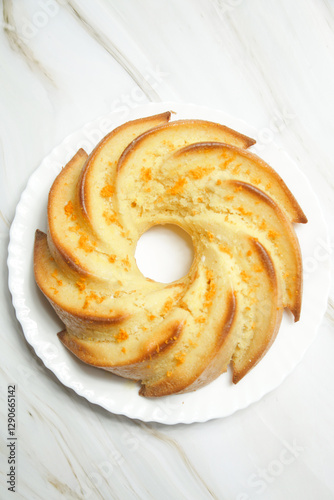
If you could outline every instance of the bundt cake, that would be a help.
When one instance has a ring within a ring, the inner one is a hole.
[[[302,286],[302,260],[298,242],[292,223],[306,223],[307,219],[294,197],[278,174],[260,158],[247,150],[255,141],[220,124],[201,120],[171,120],[171,112],[126,122],[110,133],[88,155],[81,149],[61,171],[51,187],[48,203],[48,232],[35,231],[34,268],[36,282],[66,327],[58,335],[63,345],[84,362],[141,383],[140,394],[149,398],[195,390],[211,382],[232,366],[234,384],[239,382],[264,355],[274,340],[279,328],[284,308],[289,308],[296,322],[300,317]],[[187,276],[168,284],[160,283],[144,277],[138,269],[134,255],[138,239],[147,229],[160,224],[176,224],[190,234],[194,248],[194,260]]]

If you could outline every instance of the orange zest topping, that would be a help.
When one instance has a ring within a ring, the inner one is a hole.
[[[121,261],[124,266],[126,271],[131,267],[130,260],[129,262],[129,258],[127,255],[126,258],[122,259]]]
[[[97,295],[94,291],[91,291],[89,295],[86,295],[85,300],[83,305],[83,309],[86,309],[90,304],[93,300],[98,304],[102,303],[105,299],[105,297]]]
[[[197,317],[195,320],[196,323],[205,323],[206,319],[205,316],[199,316],[201,317]]]
[[[152,180],[152,173],[150,168],[144,168],[144,166],[141,170],[141,172],[140,176],[142,181],[146,182],[150,180]]]
[[[70,226],[68,229],[69,231],[74,232],[78,232],[80,230],[80,226],[81,225],[77,224],[74,226]]]
[[[127,332],[123,329],[120,329],[118,333],[114,335],[115,338],[117,342],[121,342],[127,340],[129,336]]]
[[[65,205],[64,209],[65,213],[66,216],[71,218],[71,220],[76,220],[76,217],[74,213],[74,208],[73,204],[71,200],[69,200],[69,202]]]
[[[182,352],[175,354],[175,356],[174,357],[177,362],[177,365],[179,365],[183,363],[184,363],[186,357],[186,353]]]
[[[165,303],[161,311],[161,315],[163,315],[170,311],[173,305],[173,299],[171,298],[169,298]]]
[[[220,245],[219,246],[219,250],[222,252],[226,253],[230,256],[233,257],[233,254],[230,248],[222,244]]]
[[[245,210],[242,206],[238,206],[240,207],[237,207],[237,210],[243,215],[247,216],[251,216],[252,214],[252,212],[249,212]]]
[[[56,281],[58,286],[61,286],[63,284],[62,280],[58,279],[57,276],[58,272],[56,268],[53,273],[51,275]]]
[[[224,195],[224,200],[226,201],[230,201],[234,199],[234,195],[226,195],[225,197]]]
[[[81,235],[78,242],[78,247],[84,250],[85,252],[90,253],[94,250],[94,248],[96,245],[96,243],[91,243],[89,240],[89,238],[87,234],[81,233]]]
[[[232,157],[228,158],[227,160],[225,160],[224,164],[224,168],[226,168],[234,161],[234,157]]]
[[[251,276],[247,274],[243,269],[240,274],[241,277],[243,281],[247,283],[250,280]]]
[[[268,238],[272,240],[275,240],[279,235],[279,233],[275,231],[271,230],[269,230],[268,234]]]
[[[185,183],[187,182],[187,179],[185,178],[179,178],[176,182],[173,187],[169,188],[166,192],[167,193],[173,195],[183,192]]]
[[[214,167],[201,167],[199,166],[194,169],[188,171],[188,175],[193,179],[201,179],[205,176],[211,173],[214,169]]]
[[[258,272],[263,272],[263,268],[259,265],[255,266],[253,267],[255,268],[253,268],[255,272],[260,273]]]
[[[215,295],[216,291],[216,286],[214,281],[213,280],[213,274],[212,270],[207,269],[206,274],[208,288],[205,294],[205,299],[204,303],[205,307],[211,307],[214,295]]]
[[[107,223],[107,224],[112,225],[110,224],[115,224],[121,228],[122,228],[122,226],[118,220],[117,217],[116,213],[113,211],[104,211],[102,215]]]
[[[77,287],[78,287],[80,292],[84,291],[86,287],[85,282],[86,281],[85,278],[81,278],[75,283]]]
[[[111,197],[114,193],[114,186],[110,184],[106,184],[102,189],[101,188],[100,195],[105,198]]]

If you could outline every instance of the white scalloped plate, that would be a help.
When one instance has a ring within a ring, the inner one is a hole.
[[[170,396],[158,399],[146,399],[138,396],[138,387],[135,383],[122,379],[102,370],[85,365],[72,356],[60,343],[56,334],[63,327],[49,304],[36,287],[33,274],[33,251],[34,235],[36,228],[46,231],[46,212],[48,192],[54,179],[62,167],[81,146],[89,153],[94,145],[110,130],[128,120],[169,110],[177,112],[172,119],[187,118],[200,118],[220,122],[239,131],[256,138],[256,132],[244,123],[221,112],[193,105],[174,103],[158,103],[138,107],[121,114],[111,113],[92,122],[68,137],[46,157],[38,169],[32,174],[19,202],[11,228],[8,260],[9,274],[9,285],[17,317],[21,324],[27,341],[32,345],[36,353],[64,385],[73,389],[80,395],[114,413],[146,421],[153,421],[167,424],[201,422],[230,415],[237,410],[246,407],[277,387],[296,366],[314,340],[326,308],[330,284],[330,249],[327,227],[318,201],[307,179],[290,158],[273,143],[256,145],[255,151],[276,169],[297,198],[309,220],[308,224],[296,226],[296,230],[301,246],[304,264],[304,287],[302,312],[300,321],[294,325],[290,316],[285,314],[277,339],[263,360],[235,387],[228,372],[206,387],[188,394]]]

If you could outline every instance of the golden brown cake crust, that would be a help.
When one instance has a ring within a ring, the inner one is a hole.
[[[285,307],[291,311],[296,321],[300,318],[302,289],[302,263],[300,250],[293,223],[306,223],[307,219],[296,199],[279,175],[263,160],[247,150],[256,141],[223,125],[202,120],[172,120],[171,112],[167,112],[125,123],[108,134],[89,155],[81,149],[57,176],[50,190],[48,202],[48,232],[36,231],[34,250],[34,271],[36,283],[65,325],[58,336],[63,345],[83,362],[109,371],[116,375],[140,382],[140,395],[153,398],[196,390],[215,380],[232,365],[234,383],[238,383],[263,357],[276,337]],[[194,260],[188,275],[168,285],[144,277],[138,269],[134,255],[138,239],[147,229],[158,224],[176,224],[190,234],[194,247]]]

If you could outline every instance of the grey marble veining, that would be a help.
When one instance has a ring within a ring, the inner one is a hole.
[[[102,46],[124,69],[150,100],[156,101],[160,100],[157,93],[138,70],[132,62],[128,60],[124,54],[120,50],[112,41],[111,39],[98,29],[95,29],[91,23],[90,19],[85,17],[80,11],[80,2],[68,1],[65,5],[69,10],[70,12],[84,28],[94,40]]]
[[[44,77],[52,82],[52,79],[46,70],[35,56],[32,49],[30,47],[19,34],[16,24],[15,17],[13,13],[13,4],[12,0],[3,0],[3,31],[5,35],[12,50],[16,52],[23,57],[26,62],[31,69],[36,70]]]

